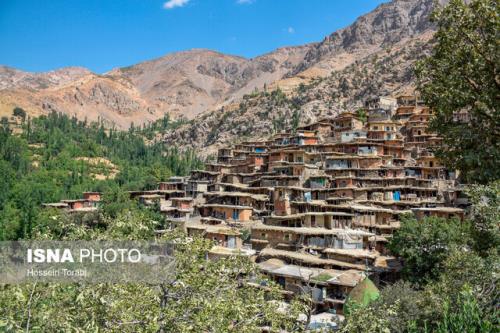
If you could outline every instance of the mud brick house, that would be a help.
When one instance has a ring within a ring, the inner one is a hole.
[[[191,237],[200,236],[212,240],[215,247],[206,255],[212,259],[236,255],[250,256],[267,276],[283,286],[287,298],[304,291],[313,295],[316,314],[325,311],[341,313],[343,303],[351,290],[367,277],[376,282],[395,280],[401,268],[399,260],[391,255],[386,246],[400,226],[401,216],[412,213],[417,219],[432,216],[463,219],[468,204],[454,170],[448,170],[432,152],[442,140],[427,128],[433,112],[416,97],[409,95],[392,97],[376,96],[366,101],[364,107],[367,117],[360,118],[357,113],[345,112],[272,135],[266,139],[237,143],[219,148],[215,161],[206,164],[204,170],[193,170],[188,177],[173,177],[159,184],[156,191],[129,191],[130,197],[146,202],[151,199],[158,200],[168,227],[182,228]],[[43,205],[69,211],[98,209],[99,193],[86,192],[81,199]]]
[[[236,205],[219,203],[214,203],[210,204],[203,204],[198,206],[198,208],[202,217],[213,217],[222,220],[228,220],[238,222],[251,222],[254,210],[251,206]]]
[[[452,218],[456,218],[462,220],[464,219],[464,210],[459,208],[449,207],[440,207],[428,208],[420,207],[418,208],[413,208],[412,211],[418,219],[422,219],[422,218],[431,216],[449,219]]]
[[[172,177],[166,182],[161,182],[157,185],[159,190],[176,191],[185,191],[186,189],[186,181],[185,177]]]
[[[283,287],[286,291],[290,291],[293,294],[307,294],[312,295],[312,300],[319,309],[330,310],[335,309],[337,314],[342,314],[343,305],[349,292],[365,277],[364,273],[358,270],[339,270],[304,267],[297,265],[286,264],[284,261],[277,259],[269,259],[258,264],[262,271]]]
[[[83,199],[89,201],[94,202],[96,203],[101,201],[101,193],[99,192],[83,192]]]
[[[333,137],[336,139],[341,139],[342,133],[347,132],[354,130],[359,130],[363,129],[363,124],[361,120],[354,113],[350,112],[345,112],[340,114],[332,120],[333,130]]]
[[[101,199],[101,192],[83,192],[82,194],[83,198],[70,200],[68,199],[53,203],[43,203],[41,207],[48,208],[52,208],[70,213],[84,213],[93,212],[97,211],[100,205]]]

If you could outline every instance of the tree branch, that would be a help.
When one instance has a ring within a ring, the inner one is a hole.
[[[29,332],[31,315],[31,306],[33,297],[37,284],[37,282],[35,282],[33,286],[33,288],[30,294],[30,297],[28,303],[28,307],[27,311],[28,311],[26,327],[26,333],[28,333]]]

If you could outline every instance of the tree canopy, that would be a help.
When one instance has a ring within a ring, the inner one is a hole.
[[[157,238],[154,232],[160,222],[152,217],[147,210],[130,203],[126,205],[113,206],[112,210],[105,208],[95,216],[82,220],[74,215],[47,210],[41,216],[32,233],[33,239],[82,240],[155,240],[175,242],[175,275],[165,283],[156,285],[136,283],[121,284],[103,283],[95,285],[78,284],[40,283],[22,285],[0,286],[0,331],[89,332],[261,332],[262,327],[268,327],[273,331],[302,332],[304,324],[296,319],[304,310],[303,303],[296,301],[283,310],[284,299],[279,286],[263,277],[249,258],[236,256],[217,260],[207,260],[207,254],[214,242],[200,237],[187,238],[183,233],[174,231]],[[114,216],[106,215],[109,210]],[[104,206],[112,202],[105,201]],[[264,287],[258,287],[260,282]]]
[[[186,175],[192,168],[201,168],[203,164],[191,150],[181,151],[174,147],[165,146],[162,142],[148,142],[147,137],[177,125],[166,117],[141,129],[135,129],[125,132],[107,128],[101,123],[90,123],[53,112],[45,116],[29,119],[24,123],[22,134],[14,135],[7,124],[0,125],[0,208],[0,240],[12,240],[30,237],[33,226],[40,211],[40,203],[80,198],[83,191],[103,191],[110,195],[118,191],[148,189],[156,188],[158,182],[166,180],[173,175]]]
[[[466,181],[484,183],[500,178],[500,40],[499,36],[500,26],[500,10],[498,0],[474,0],[467,2],[460,0],[450,0],[447,6],[437,8],[433,15],[438,29],[434,36],[434,47],[431,55],[418,62],[416,69],[419,90],[425,103],[433,110],[435,116],[431,120],[431,129],[437,132],[443,139],[443,145],[437,150],[437,154],[445,162],[448,167],[460,170]]]

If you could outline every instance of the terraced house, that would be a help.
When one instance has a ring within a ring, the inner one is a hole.
[[[380,97],[371,99],[365,103],[366,118],[361,119],[356,113],[344,112],[333,118],[323,118],[317,122],[276,134],[267,140],[244,142],[221,148],[215,161],[207,164],[204,170],[194,170],[188,178],[175,177],[159,184],[158,190],[129,192],[146,205],[158,203],[166,221],[166,228],[182,228],[191,236],[200,235],[214,241],[214,247],[208,256],[215,260],[221,256],[240,255],[250,256],[269,278],[282,285],[285,294],[291,297],[298,293],[309,293],[314,301],[316,313],[325,312],[342,314],[344,302],[350,291],[367,278],[377,285],[397,279],[402,264],[385,247],[399,226],[402,214],[414,214],[419,219],[425,216],[441,216],[463,218],[463,202],[458,200],[460,189],[455,170],[446,170],[433,154],[433,147],[441,139],[427,129],[427,125],[432,111],[412,96],[400,96],[396,98]],[[51,206],[75,211],[79,202],[65,201]],[[81,206],[91,205],[99,197],[89,193]]]

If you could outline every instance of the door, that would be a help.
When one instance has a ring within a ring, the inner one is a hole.
[[[228,241],[227,246],[232,249],[236,248],[236,240],[235,236],[228,236]]]

